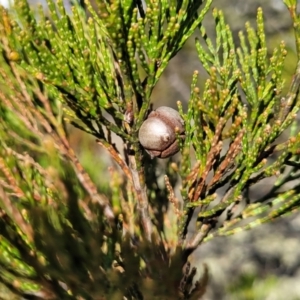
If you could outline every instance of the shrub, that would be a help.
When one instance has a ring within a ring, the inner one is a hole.
[[[287,51],[283,41],[269,54],[264,30],[263,11],[258,9],[256,27],[246,23],[246,33],[240,33],[238,47],[221,11],[215,8],[212,13],[215,23],[216,39],[209,37],[202,22],[212,4],[212,0],[154,1],[125,0],[72,3],[71,12],[67,11],[62,1],[47,0],[48,10],[31,8],[26,0],[17,0],[11,9],[1,8],[0,29],[0,111],[1,115],[0,166],[0,281],[15,293],[24,297],[29,294],[45,299],[198,299],[204,294],[208,279],[208,271],[205,265],[191,265],[189,258],[201,244],[221,235],[229,235],[270,221],[298,210],[300,201],[298,177],[300,136],[297,130],[296,114],[299,108],[300,59],[297,65],[287,93],[283,93],[284,83],[282,72]],[[167,65],[194,33],[198,35],[195,44],[200,61],[208,75],[203,91],[199,90],[198,71],[193,73],[187,110],[178,102],[178,109],[184,124],[184,140],[178,126],[173,129],[181,155],[179,159],[167,158],[163,164],[159,158],[151,159],[139,142],[139,129],[151,111],[151,94]],[[104,182],[104,169],[94,170],[91,161],[88,173],[71,145],[69,135],[71,125],[94,137],[96,143],[110,155],[109,188]],[[254,201],[250,201],[247,193],[250,187],[272,176],[276,176],[276,182],[269,192]],[[296,0],[285,0],[294,28],[297,54],[300,58],[300,19],[297,13]],[[114,134],[122,139],[122,149],[115,144]],[[194,280],[198,268],[203,270],[201,278]],[[174,191],[180,184],[180,196]]]

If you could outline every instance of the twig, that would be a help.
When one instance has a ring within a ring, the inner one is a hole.
[[[231,144],[226,156],[215,173],[213,178],[209,184],[208,187],[210,187],[220,180],[226,170],[232,165],[235,158],[239,153],[241,148],[241,142],[245,132],[245,129],[242,129],[237,135],[235,139]]]
[[[175,194],[172,186],[167,175],[164,176],[166,186],[169,193],[169,194],[168,198],[170,202],[173,206],[175,211],[176,216],[178,221],[182,215],[182,212],[180,210],[180,204],[178,200],[175,196]]]
[[[114,219],[114,214],[108,200],[105,195],[99,194],[95,185],[88,174],[84,169],[78,159],[72,148],[69,145],[68,141],[65,139],[63,140],[61,139],[57,140],[62,150],[63,149],[65,154],[71,161],[75,172],[78,179],[82,185],[88,193],[93,201],[98,203],[104,208],[104,212],[105,216],[109,219]]]
[[[200,231],[196,233],[186,245],[185,248],[186,249],[192,251],[188,254],[191,254],[203,240],[207,235],[212,228],[212,224],[203,224]]]
[[[300,79],[300,60],[297,65],[296,70],[291,83],[288,93],[286,97],[282,97],[280,101],[280,110],[277,116],[276,117],[276,121],[278,121],[281,123],[283,123],[287,117],[294,105],[297,99],[298,93],[299,95]]]
[[[0,187],[0,197],[2,205],[3,205],[6,212],[10,217],[11,219],[15,221],[17,225],[26,236],[30,242],[33,242],[33,230],[31,226],[25,222],[25,221],[18,208],[15,207],[1,186]]]
[[[153,231],[153,226],[149,213],[149,203],[147,194],[147,190],[145,182],[143,169],[139,170],[138,171],[137,165],[136,158],[134,154],[129,153],[128,155],[129,159],[129,163],[130,171],[132,176],[133,184],[138,203],[138,205],[137,205],[141,219],[142,225],[146,235],[147,240],[151,242],[151,238]]]
[[[102,140],[97,139],[96,142],[102,147],[108,151],[115,162],[118,164],[125,174],[130,182],[132,183],[133,182],[131,173],[129,168],[124,161],[121,156],[115,149],[112,145]]]
[[[205,169],[201,175],[201,177],[196,184],[197,186],[194,194],[192,199],[190,200],[194,202],[198,200],[202,192],[205,185],[205,180],[207,177],[215,162],[217,156],[218,156],[222,149],[222,141],[220,141],[222,131],[226,123],[226,121],[224,118],[220,118],[218,124],[217,124],[215,133],[214,137],[212,141],[211,148],[207,156],[207,160],[206,164]]]
[[[201,174],[201,178],[198,180],[196,190],[193,196],[192,202],[197,202],[200,197],[204,187],[205,187],[205,181],[215,162],[217,155],[221,152],[223,143],[221,142],[223,141],[219,141],[219,143],[213,146],[207,157],[207,161],[204,172]]]
[[[3,159],[0,156],[0,169],[3,173],[9,183],[10,187],[18,197],[23,197],[24,195],[23,191],[20,189],[16,181],[15,182],[15,178],[11,175],[10,171],[7,167]]]

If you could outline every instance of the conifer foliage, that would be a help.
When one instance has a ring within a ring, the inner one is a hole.
[[[191,265],[189,258],[200,245],[218,236],[230,235],[253,227],[298,210],[300,206],[299,160],[300,134],[297,129],[296,117],[299,107],[300,63],[300,22],[296,0],[284,0],[293,24],[298,61],[287,93],[283,93],[284,83],[282,74],[287,50],[283,41],[274,49],[268,48],[262,10],[258,8],[256,25],[247,23],[236,45],[231,31],[221,11],[217,9],[210,11],[213,0],[118,0],[72,3],[71,11],[67,11],[62,1],[47,0],[47,8],[32,8],[26,0],[17,0],[10,9],[0,8],[0,282],[17,295],[34,294],[42,299],[201,299],[208,281],[208,271],[204,264]],[[208,75],[203,91],[198,88],[198,70],[191,74],[191,89],[187,110],[178,102],[178,109],[185,124],[185,140],[178,139],[181,154],[179,162],[169,158],[163,168],[159,159],[151,160],[139,143],[137,132],[151,110],[151,93],[170,61],[195,32],[198,37],[194,43],[199,59]],[[110,187],[101,187],[101,169],[95,179],[82,165],[70,143],[68,129],[73,126],[94,137],[95,142],[111,156]],[[248,196],[249,188],[271,176],[277,177],[274,186],[257,200],[251,202]],[[207,15],[215,19],[215,39],[208,36],[202,21]],[[115,134],[123,140],[123,150],[118,149],[111,138]],[[181,185],[181,197],[173,191],[179,181]],[[197,271],[204,275],[196,277]]]

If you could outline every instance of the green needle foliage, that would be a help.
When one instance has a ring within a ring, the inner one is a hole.
[[[0,8],[0,282],[17,295],[33,294],[42,299],[199,299],[204,294],[208,279],[208,270],[202,264],[191,266],[190,257],[201,244],[217,236],[234,234],[296,211],[300,208],[299,156],[300,136],[297,129],[296,116],[299,108],[300,64],[300,17],[297,13],[296,0],[284,1],[289,10],[294,29],[298,60],[287,94],[283,94],[284,82],[282,75],[287,50],[283,41],[274,49],[268,48],[264,30],[263,11],[258,9],[256,26],[247,23],[237,46],[221,11],[213,9],[216,34],[214,41],[209,37],[202,23],[212,4],[212,0],[154,1],[124,0],[73,3],[68,13],[62,1],[47,0],[48,10],[31,8],[25,0],[17,0],[9,10]],[[191,92],[187,111],[178,103],[180,113],[185,122],[185,140],[179,140],[182,158],[176,164],[171,158],[163,168],[158,159],[150,160],[138,141],[138,130],[151,109],[151,94],[167,65],[194,32],[198,37],[195,44],[200,61],[208,75],[202,92],[198,86],[198,70],[192,75]],[[102,173],[97,174],[98,182],[93,181],[82,165],[70,143],[69,134],[70,124],[93,136],[97,142],[111,157],[109,190],[101,188]],[[249,188],[274,175],[277,181],[267,193],[254,201],[249,200]],[[119,152],[112,139],[112,133],[122,138],[124,151]],[[180,181],[182,202],[173,190]],[[204,275],[196,281],[197,267]],[[187,231],[192,225],[193,233]],[[161,173],[165,182],[161,184]]]

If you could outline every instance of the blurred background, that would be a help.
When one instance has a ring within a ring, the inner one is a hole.
[[[210,274],[210,283],[204,300],[279,300],[286,299],[293,300],[300,299],[300,214],[298,213],[270,224],[260,226],[250,231],[240,233],[231,237],[217,238],[201,246],[194,258],[199,264],[207,263]],[[212,6],[223,10],[226,19],[233,31],[238,45],[238,32],[244,29],[245,22],[249,21],[254,27],[257,7],[262,7],[265,15],[265,27],[268,44],[270,51],[284,39],[287,46],[288,52],[284,74],[288,86],[297,61],[291,23],[288,12],[282,0],[214,0]],[[199,71],[199,87],[202,87],[207,77],[198,59],[194,44],[197,33],[187,42],[184,48],[170,63],[155,89],[152,98],[155,107],[165,105],[176,107],[176,101],[181,100],[185,109],[189,97],[191,80],[194,69]],[[71,127],[70,132],[70,139],[82,163],[103,192],[109,188],[109,176],[103,176],[110,164],[109,157],[99,149],[93,138]],[[255,192],[252,188],[250,197],[254,198],[269,189],[272,183],[272,179],[256,187]],[[214,21],[210,12],[206,17],[204,23],[210,38],[214,37]],[[1,4],[8,5],[7,0],[0,0]],[[39,1],[35,0],[30,3],[35,6]],[[98,178],[101,173],[101,182]]]

